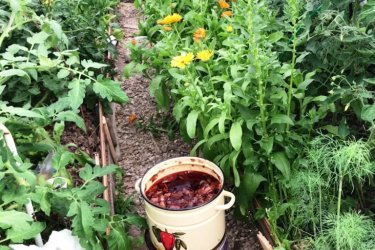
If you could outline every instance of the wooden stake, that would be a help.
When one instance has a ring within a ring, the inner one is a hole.
[[[264,249],[262,250],[273,250],[273,248],[269,242],[264,236],[261,232],[258,232],[257,237],[260,243],[262,248]]]
[[[109,145],[110,152],[113,160],[115,164],[118,164],[118,161],[116,151],[114,147],[113,141],[109,130],[106,118],[104,116],[102,117],[104,130],[107,141]]]
[[[100,147],[102,168],[103,167],[107,166],[107,157],[106,152],[105,137],[104,126],[102,118],[103,116],[103,112],[101,103],[99,101],[99,112],[100,132]],[[103,197],[105,200],[109,202],[109,198],[108,181],[108,176],[106,175],[104,176],[103,177],[103,184],[106,189],[104,190]]]

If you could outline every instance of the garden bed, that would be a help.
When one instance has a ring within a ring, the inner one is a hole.
[[[118,107],[116,110],[116,117],[121,156],[120,159],[120,166],[124,169],[125,174],[123,190],[129,195],[134,193],[134,184],[136,180],[143,176],[144,172],[151,167],[162,161],[175,157],[185,156],[189,155],[192,145],[184,143],[175,129],[171,127],[171,132],[165,131],[160,132],[156,129],[168,130],[168,126],[163,126],[163,118],[157,114],[155,101],[149,94],[149,80],[141,76],[136,76],[123,80],[123,88],[129,97],[129,103],[124,107]],[[230,211],[227,217],[227,230],[229,242],[229,249],[259,249],[259,245],[256,237],[257,229],[250,217],[247,221],[239,221],[234,218],[233,211]],[[125,41],[120,43],[119,50],[120,56],[117,61],[116,66],[117,69],[122,69],[124,65],[124,61],[128,63],[129,52],[126,48],[137,35],[138,31],[137,22],[140,17],[137,11],[132,3],[121,3],[119,8],[120,16],[120,23],[125,32]],[[138,195],[134,195],[134,200],[137,205],[136,209],[140,214],[144,214],[143,202]],[[136,120],[129,123],[129,117],[135,114],[144,126],[137,126]],[[171,139],[167,136],[173,132],[174,138]],[[150,124],[151,121],[157,124]],[[164,121],[164,125],[169,123]]]
[[[81,0],[78,6],[72,1],[0,1],[0,123],[11,132],[0,136],[0,249],[9,249],[8,245],[18,243],[42,245],[39,233],[45,242],[53,230],[70,229],[85,249],[144,249],[145,220],[135,214],[145,215],[143,201],[134,191],[134,185],[147,169],[166,159],[188,155],[197,155],[215,162],[225,173],[225,188],[236,194],[236,205],[226,214],[229,249],[261,249],[257,239],[257,222],[268,240],[278,249],[373,249],[375,245],[374,199],[375,83],[375,0],[361,1],[320,1],[268,0],[168,1],[138,0],[131,2]],[[119,55],[114,62],[104,54],[116,55],[115,39],[118,43]],[[17,149],[7,138],[10,134],[14,137]]]

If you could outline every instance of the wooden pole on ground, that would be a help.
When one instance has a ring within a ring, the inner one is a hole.
[[[102,168],[103,167],[107,166],[108,162],[107,161],[106,148],[106,144],[104,126],[102,116],[103,118],[103,112],[101,103],[99,101],[99,113],[100,141],[101,164]],[[103,185],[106,189],[104,190],[103,197],[106,201],[110,202],[109,198],[108,181],[108,177],[109,176],[105,175],[103,177]]]

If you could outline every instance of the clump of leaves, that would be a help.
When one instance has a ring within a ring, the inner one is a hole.
[[[110,39],[108,30],[111,28],[111,34],[120,42],[124,34],[116,21],[115,9],[120,0],[108,0],[104,1],[90,0],[71,1],[59,0],[53,0],[49,6],[44,6],[45,12],[47,16],[59,22],[64,30],[68,31],[70,42],[75,48],[79,48],[80,53],[83,58],[99,62],[104,62],[105,58],[104,55],[108,52],[115,56],[117,53],[117,48],[108,40]]]
[[[103,249],[106,244],[113,247],[110,249],[131,249],[136,242],[127,233],[131,224],[140,227],[145,227],[146,223],[144,219],[134,214],[128,213],[111,216],[108,203],[100,197],[105,188],[97,179],[103,176],[114,172],[118,169],[114,164],[105,167],[93,166],[90,159],[85,159],[85,155],[80,155],[69,152],[66,148],[55,144],[50,144],[49,147],[58,150],[52,159],[52,165],[55,171],[54,177],[72,178],[61,174],[68,166],[80,162],[86,162],[79,172],[82,185],[74,187],[70,185],[66,188],[55,189],[52,185],[48,184],[42,176],[37,174],[33,170],[33,165],[11,154],[6,146],[3,136],[0,133],[0,189],[1,193],[0,200],[0,235],[6,235],[0,239],[0,244],[21,243],[33,237],[44,230],[47,225],[42,222],[34,222],[32,218],[24,212],[24,206],[29,199],[31,199],[39,218],[56,213],[62,218],[69,220],[74,235],[78,236],[83,247],[87,249]],[[106,228],[110,229],[110,234],[106,236]],[[49,231],[53,225],[48,225]],[[47,142],[52,140],[44,140]]]
[[[364,215],[360,214],[356,212],[349,212],[342,214],[339,219],[333,214],[328,215],[325,219],[324,224],[325,227],[320,236],[315,240],[313,245],[315,249],[323,250],[324,249],[338,249],[343,250],[366,249],[374,249],[375,245],[375,237],[373,233],[370,233],[375,231],[375,225],[373,221],[368,217]]]
[[[344,205],[345,193],[349,193],[352,195],[361,190],[366,181],[374,175],[375,169],[368,143],[360,140],[358,141],[353,140],[345,141],[322,135],[312,141],[306,151],[306,161],[302,161],[301,167],[295,171],[292,178],[287,186],[290,193],[291,201],[294,206],[292,210],[291,225],[297,228],[293,233],[303,236],[305,231],[313,230],[313,235],[319,245],[323,241],[329,241],[330,245],[341,246],[336,249],[368,249],[366,248],[361,248],[360,241],[366,242],[374,240],[368,236],[365,240],[361,240],[355,241],[355,237],[362,237],[359,233],[363,230],[367,229],[369,224],[373,223],[369,218],[355,213],[350,213],[346,212],[356,208],[357,204],[351,205],[349,202]],[[344,234],[339,231],[344,230],[351,225],[352,231],[348,229]],[[342,237],[353,238],[353,243],[349,240],[343,241]],[[349,235],[356,232],[358,229],[358,235]],[[355,244],[350,248],[345,248],[351,244]]]
[[[36,13],[35,8],[29,1],[7,1],[1,0],[0,5],[4,11],[0,18],[0,23],[5,24],[0,26],[0,93],[1,97],[0,104],[0,115],[7,117],[12,115],[43,119],[43,127],[57,121],[64,121],[75,122],[78,127],[85,129],[83,121],[77,114],[80,106],[90,98],[96,100],[100,99],[105,102],[112,102],[125,103],[128,98],[121,88],[119,83],[100,75],[95,75],[96,71],[101,70],[108,65],[84,59],[81,60],[79,52],[70,49],[68,36],[64,33],[60,24],[54,20],[49,19]]]

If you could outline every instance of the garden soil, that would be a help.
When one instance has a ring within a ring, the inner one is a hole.
[[[148,130],[136,125],[138,120],[134,120],[136,116],[141,123],[147,125],[157,114],[156,105],[148,90],[149,81],[141,76],[134,76],[128,79],[123,79],[121,75],[124,66],[130,61],[129,52],[127,46],[137,34],[137,23],[140,16],[133,4],[127,1],[120,3],[118,10],[120,18],[120,24],[125,34],[125,39],[119,43],[119,53],[116,63],[116,69],[118,73],[118,80],[122,81],[122,89],[126,92],[129,97],[129,103],[123,106],[115,106],[118,141],[120,152],[120,159],[119,164],[124,171],[123,186],[121,191],[128,195],[134,195],[135,206],[138,213],[144,215],[143,203],[138,195],[134,193],[134,182],[141,177],[147,169],[162,161],[175,157],[187,156],[192,146],[185,143],[178,136],[173,140],[169,140],[165,133],[156,136]],[[229,210],[227,216],[227,230],[230,249],[237,250],[245,250],[260,249],[256,238],[257,228],[252,222],[242,222],[233,218],[233,211]],[[145,232],[139,232],[132,230],[132,234],[141,235]],[[140,249],[146,249],[144,246]]]

